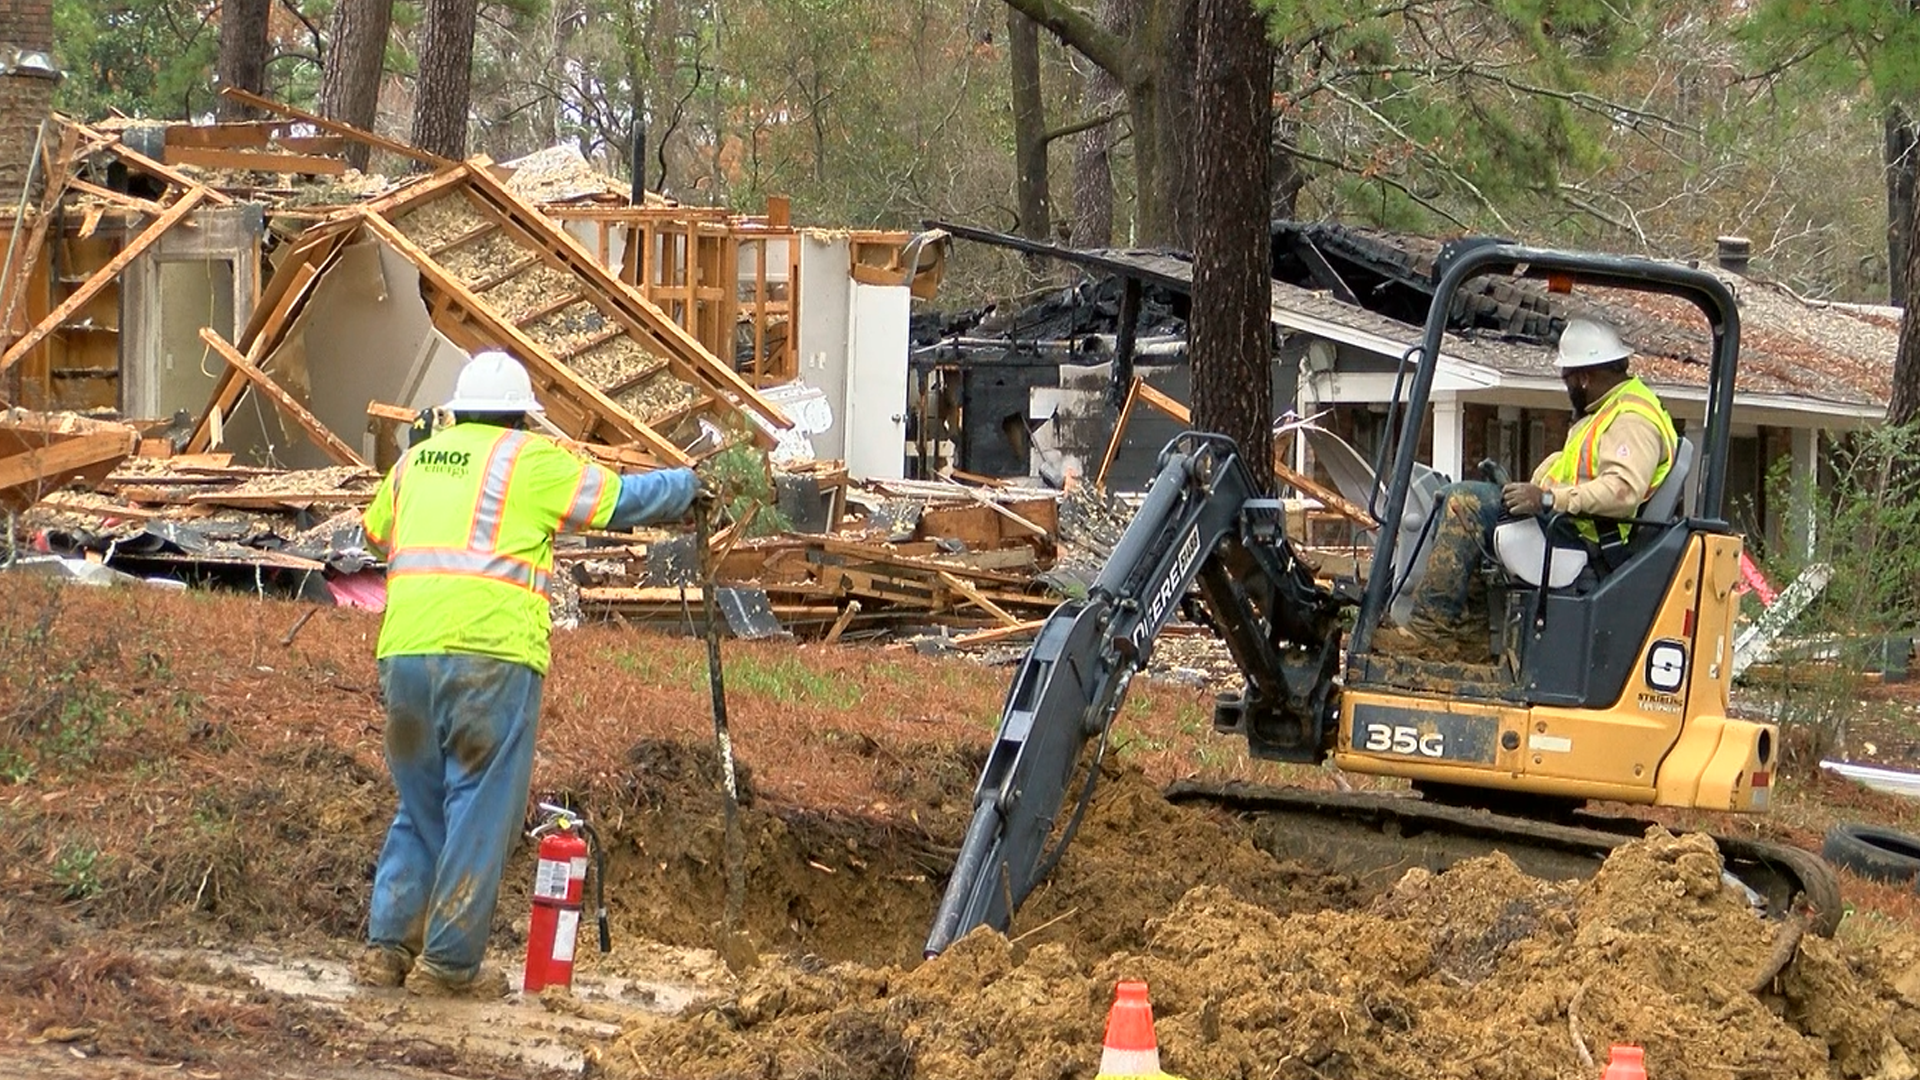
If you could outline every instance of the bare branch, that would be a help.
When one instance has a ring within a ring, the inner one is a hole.
[[[1331,167],[1347,173],[1384,184],[1401,192],[1412,201],[1463,230],[1472,229],[1468,222],[1416,192],[1400,180],[1376,171],[1370,171],[1336,159],[1323,156],[1290,144],[1284,147],[1288,153],[1302,160]]]
[[[1471,194],[1503,230],[1512,231],[1512,226],[1480,189],[1442,157],[1409,135],[1390,119],[1366,102],[1336,86],[1330,86],[1328,91],[1369,116],[1394,136],[1425,158]]]
[[[1050,130],[1043,134],[1042,141],[1048,143],[1103,125],[1128,114],[1127,108],[1116,108],[1080,120],[1056,129]]]

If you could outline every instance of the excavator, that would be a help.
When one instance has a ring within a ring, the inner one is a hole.
[[[1054,609],[1018,666],[973,801],[973,812],[924,949],[929,958],[982,924],[1005,932],[1015,911],[1061,860],[1088,807],[1128,684],[1147,667],[1157,635],[1181,612],[1218,632],[1244,679],[1244,688],[1216,699],[1215,731],[1245,738],[1251,757],[1408,780],[1406,790],[1364,790],[1176,782],[1167,797],[1254,818],[1254,836],[1276,855],[1364,861],[1364,869],[1425,865],[1437,871],[1466,856],[1503,850],[1528,872],[1555,878],[1590,876],[1611,849],[1642,834],[1647,823],[1605,812],[1606,805],[1694,808],[1740,815],[1766,812],[1781,745],[1775,724],[1730,716],[1733,626],[1742,539],[1722,516],[1739,346],[1739,308],[1726,283],[1701,269],[1635,257],[1538,249],[1495,239],[1452,243],[1435,262],[1434,293],[1419,343],[1404,355],[1394,394],[1400,417],[1388,475],[1368,495],[1376,532],[1369,573],[1322,585],[1286,535],[1283,504],[1261,492],[1231,439],[1188,431],[1167,444],[1143,501],[1087,593]],[[1572,531],[1560,513],[1500,522],[1486,570],[1490,664],[1431,663],[1374,647],[1384,625],[1397,619],[1424,567],[1440,476],[1416,460],[1421,425],[1456,302],[1468,285],[1487,275],[1544,281],[1548,296],[1595,288],[1662,294],[1697,306],[1712,331],[1705,424],[1681,442],[1667,477],[1630,520],[1626,548],[1599,560],[1591,549],[1555,539]],[[1717,836],[1728,884],[1770,918],[1797,912],[1816,933],[1831,934],[1842,915],[1836,875],[1812,852],[1747,836]]]

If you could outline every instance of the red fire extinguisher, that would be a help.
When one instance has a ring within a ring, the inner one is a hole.
[[[547,818],[528,835],[539,839],[537,868],[523,977],[523,991],[534,994],[548,986],[570,987],[578,927],[583,905],[590,854],[594,859],[599,947],[602,954],[611,950],[604,896],[604,854],[590,825],[574,811],[544,803],[539,806]]]

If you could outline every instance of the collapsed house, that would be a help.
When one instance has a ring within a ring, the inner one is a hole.
[[[1159,449],[1180,426],[1165,409],[1129,410],[1133,380],[1175,403],[1190,397],[1183,322],[1193,266],[1182,253],[1074,250],[944,223],[957,238],[1037,253],[1083,272],[1086,280],[1018,314],[993,313],[993,322],[948,324],[916,341],[912,364],[928,381],[934,437],[947,441],[956,469],[1037,477],[1078,474],[1125,489],[1142,484]],[[1419,451],[1422,460],[1451,477],[1488,457],[1521,476],[1563,441],[1571,418],[1550,347],[1568,316],[1587,313],[1614,322],[1638,352],[1634,367],[1660,395],[1682,430],[1703,422],[1710,332],[1700,315],[1684,302],[1600,288],[1557,296],[1541,282],[1486,279],[1457,306],[1439,363]],[[1897,309],[1808,301],[1751,273],[1745,241],[1727,237],[1713,270],[1734,288],[1742,309],[1742,355],[1734,413],[1729,508],[1739,528],[1762,541],[1805,545],[1817,518],[1810,506],[1784,502],[1768,484],[1773,463],[1786,461],[1795,492],[1815,487],[1837,439],[1881,420],[1890,391],[1900,315]],[[1276,339],[1271,390],[1277,416],[1311,417],[1369,458],[1388,436],[1389,411],[1405,352],[1417,342],[1431,297],[1441,241],[1336,225],[1281,222],[1274,225],[1270,311]],[[1303,476],[1319,476],[1310,438],[1288,438],[1279,461]]]

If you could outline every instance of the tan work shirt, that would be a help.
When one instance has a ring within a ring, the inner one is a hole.
[[[1559,455],[1576,450],[1570,446],[1546,457],[1536,469],[1530,482],[1554,494],[1555,509],[1577,516],[1632,518],[1651,492],[1653,476],[1665,456],[1662,433],[1656,425],[1644,416],[1624,411],[1607,426],[1598,449],[1599,473],[1591,480],[1573,484],[1552,484],[1547,479]],[[1589,412],[1599,408],[1605,399],[1590,406]]]

